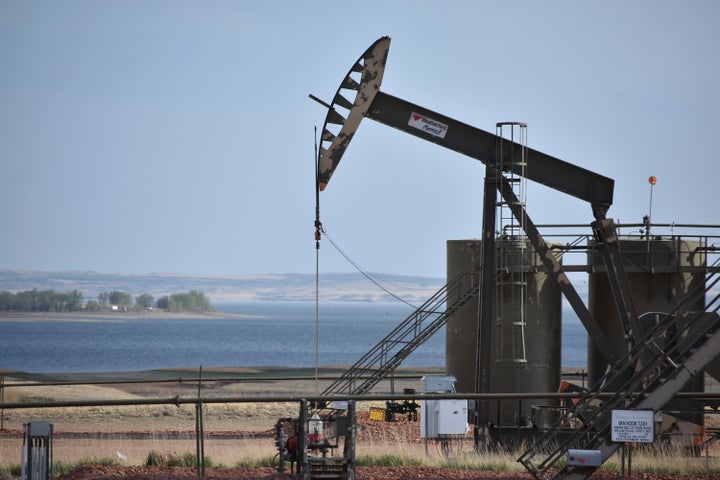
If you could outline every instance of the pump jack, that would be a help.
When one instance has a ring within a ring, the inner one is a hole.
[[[495,209],[498,192],[512,210],[550,274],[586,329],[588,334],[610,365],[608,374],[615,379],[607,384],[614,388],[631,383],[640,373],[653,377],[644,383],[654,385],[644,397],[642,407],[660,409],[682,387],[688,376],[698,372],[720,352],[720,322],[716,313],[702,315],[692,331],[692,344],[673,352],[673,359],[668,351],[660,355],[648,349],[649,343],[660,349],[659,331],[644,332],[636,314],[619,247],[615,223],[605,216],[613,200],[614,180],[533,149],[526,149],[527,171],[516,170],[517,161],[513,158],[499,158],[497,152],[515,155],[521,148],[497,148],[498,143],[512,141],[380,91],[391,39],[383,36],[367,49],[349,70],[329,105],[311,94],[311,97],[328,108],[318,153],[317,189],[321,191],[325,189],[363,118],[368,118],[478,160],[485,165],[482,247],[483,268],[479,269],[479,316],[479,358],[477,374],[478,393],[489,393],[489,380],[491,315],[494,287]],[[626,349],[615,348],[583,302],[522,205],[515,196],[505,173],[515,174],[590,203],[594,220],[590,223],[597,248],[606,267],[617,312],[627,339]],[[562,448],[601,448],[603,463],[618,448],[608,439],[609,410],[596,413],[599,424],[592,426],[600,435],[578,437],[579,445],[566,445]],[[476,404],[475,430],[478,446],[487,444],[488,406],[486,400]],[[529,451],[518,460],[537,478],[542,478],[553,463],[537,465],[532,459],[539,452]],[[587,478],[597,467],[567,467],[557,474],[557,478]],[[627,396],[608,406],[636,407],[634,396]],[[648,369],[663,372],[652,376]],[[669,314],[667,322],[674,322],[674,316]],[[667,365],[676,366],[669,371]]]

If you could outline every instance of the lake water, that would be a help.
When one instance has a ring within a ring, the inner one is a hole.
[[[217,311],[249,315],[244,317],[198,319],[176,318],[118,318],[105,321],[87,321],[82,315],[59,322],[0,322],[0,368],[39,373],[60,373],[137,371],[181,367],[250,366],[284,366],[315,367],[316,335],[315,302],[223,302],[214,304]],[[403,304],[353,303],[321,303],[318,325],[319,365],[347,365],[355,363],[413,311]],[[577,319],[563,322],[562,361],[564,366],[582,367],[586,365],[586,333]],[[403,362],[403,366],[445,366],[445,333],[442,329]]]

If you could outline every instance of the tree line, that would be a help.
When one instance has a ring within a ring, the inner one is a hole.
[[[207,296],[202,292],[192,290],[186,293],[180,293],[162,296],[156,299],[147,292],[133,297],[130,293],[119,291],[101,292],[96,300],[92,299],[85,302],[82,293],[77,290],[66,292],[57,292],[53,290],[33,290],[14,293],[7,291],[0,291],[0,311],[37,312],[64,312],[87,311],[93,312],[119,310],[144,310],[154,308],[175,312],[208,312],[214,310]]]

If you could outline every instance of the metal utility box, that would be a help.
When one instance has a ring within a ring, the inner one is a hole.
[[[35,421],[24,424],[21,475],[24,480],[49,480],[53,478],[52,441],[53,429],[53,425],[45,421]]]
[[[603,465],[601,450],[592,450],[570,449],[568,451],[568,458],[567,465],[588,466],[597,467]]]
[[[424,388],[424,392],[455,392],[455,386],[456,378],[453,376],[447,376],[432,375],[428,376],[424,376],[422,380]]]
[[[449,436],[466,434],[468,430],[468,409],[466,400],[444,399],[439,399],[435,400],[425,400],[421,402],[421,415],[420,434],[421,438],[430,439],[435,439]]]

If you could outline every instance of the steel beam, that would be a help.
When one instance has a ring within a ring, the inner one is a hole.
[[[373,101],[367,110],[366,116],[371,119],[491,165],[502,163],[509,166],[515,174],[593,204],[593,209],[607,210],[612,203],[614,186],[614,180],[531,148],[527,149],[527,172],[519,171],[519,159],[508,158],[500,159],[496,158],[496,144],[502,139],[496,135],[380,91],[376,93]],[[519,152],[520,149],[502,149],[508,152]]]
[[[504,176],[500,176],[501,180],[497,185],[498,190],[518,221],[523,225],[528,238],[552,278],[553,278],[585,328],[593,342],[611,364],[616,362],[624,352],[616,352],[602,329],[593,317],[565,273],[561,264],[555,257],[537,228],[528,215],[525,209],[515,194],[510,183]]]
[[[481,246],[482,264],[480,275],[479,293],[480,297],[478,316],[478,332],[476,340],[476,392],[483,394],[490,392],[491,342],[493,334],[493,318],[495,287],[495,231],[497,195],[495,186],[497,182],[498,171],[490,166],[486,166],[486,171],[484,192],[482,238]],[[487,400],[479,399],[476,403],[474,427],[475,445],[480,448],[485,449],[489,446],[489,404]]]

